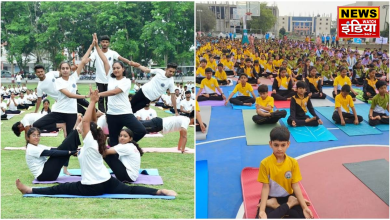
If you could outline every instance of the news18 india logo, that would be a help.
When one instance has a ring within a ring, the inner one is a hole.
[[[337,32],[339,38],[380,38],[379,7],[362,7],[356,6],[358,7],[346,6],[338,6],[337,26],[338,28]]]

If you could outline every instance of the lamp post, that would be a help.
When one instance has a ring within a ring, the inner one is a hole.
[[[204,11],[202,10],[197,10],[197,12],[199,12],[200,28],[200,37],[201,35],[201,13]]]

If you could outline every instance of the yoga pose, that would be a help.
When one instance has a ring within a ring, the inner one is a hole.
[[[19,137],[21,132],[25,130],[25,137],[27,140],[27,134],[29,129],[35,125],[33,124],[45,115],[38,113],[28,113],[30,114],[26,114],[20,122],[16,122],[12,127],[12,129],[15,135]],[[51,123],[41,127],[35,127],[41,130],[38,132],[43,132],[47,133],[55,131],[58,131],[58,127],[59,128],[65,129],[65,124],[63,123]]]
[[[20,114],[21,112],[22,111],[18,110],[18,104],[19,106],[20,99],[15,99],[15,94],[11,92],[10,95],[10,97],[6,102],[8,110],[6,110],[5,114]]]
[[[335,101],[335,110],[332,116],[332,118],[335,122],[337,124],[341,124],[343,127],[346,123],[350,124],[354,124],[357,125],[364,120],[363,119],[360,115],[357,115],[352,98],[350,95],[350,89],[351,91],[350,85],[343,85],[341,89],[341,93],[336,96]],[[353,114],[350,113],[350,107],[352,110]]]
[[[226,98],[219,86],[218,81],[214,78],[212,78],[212,69],[208,67],[205,71],[207,77],[203,79],[201,83],[199,91],[198,91],[196,99],[199,101],[216,100],[225,100]],[[216,88],[220,93],[221,94],[216,94]],[[201,92],[205,91],[204,92],[204,93]]]
[[[292,87],[293,87],[293,83],[292,82],[291,77],[286,76],[287,72],[285,68],[281,67],[280,70],[279,76],[277,76],[274,80],[272,87],[273,90],[271,95],[274,99],[275,100],[280,100],[284,101],[287,100],[291,100],[291,98],[295,93],[295,92]]]
[[[387,83],[381,80],[376,83],[376,87],[379,92],[378,94],[374,96],[369,113],[369,123],[371,126],[375,126],[379,124],[389,124],[389,117],[386,113],[386,109],[388,113],[389,111],[389,96],[387,92]]]
[[[251,106],[254,102],[255,104],[255,98],[253,97],[256,97],[253,91],[251,84],[247,83],[248,79],[248,77],[245,73],[241,73],[240,76],[239,81],[232,92],[226,100],[224,105],[227,105],[230,99],[230,103],[234,104],[235,105],[242,105]],[[238,94],[236,98],[231,98],[237,93],[238,91]],[[252,97],[249,95],[252,94]]]
[[[378,81],[378,80],[375,76],[376,70],[374,69],[369,69],[367,77],[364,81],[363,88],[363,98],[367,101],[372,99],[376,94],[376,89],[375,91],[376,85],[376,84]]]
[[[150,104],[147,104],[144,108],[138,111],[134,114],[138,120],[150,120],[158,116],[157,115],[157,114],[155,110],[150,108]]]
[[[259,73],[258,74],[253,66],[252,68],[252,62],[250,58],[247,58],[245,61],[245,67],[243,68],[238,72],[241,77],[242,74],[246,74],[248,83],[255,84],[260,84]]]
[[[177,196],[176,192],[172,190],[168,190],[164,189],[160,190],[141,186],[129,186],[121,182],[117,179],[111,176],[108,170],[103,163],[103,157],[106,153],[106,145],[104,141],[104,135],[101,129],[97,127],[96,123],[91,120],[96,119],[96,115],[94,107],[99,98],[98,92],[97,90],[91,93],[91,99],[86,113],[82,120],[82,135],[84,144],[78,154],[78,159],[80,164],[82,180],[78,182],[61,184],[52,187],[36,188],[26,187],[18,178],[16,181],[16,188],[23,194],[44,194],[48,195],[65,194],[72,195],[93,196],[105,194],[136,194],[159,195]]]
[[[273,111],[274,105],[274,98],[269,96],[268,95],[268,86],[263,84],[258,87],[258,88],[259,97],[256,98],[256,112],[257,114],[252,117],[252,119],[255,123],[260,125],[265,124],[273,124],[278,122],[280,118],[285,118],[287,114],[286,110],[279,110]]]
[[[306,85],[308,85],[307,89],[307,93],[311,94],[311,99],[324,99],[326,98],[326,94],[323,93],[322,88],[321,82],[321,78],[316,75],[317,71],[316,67],[312,67],[310,70],[310,75],[305,79],[306,83]]]
[[[334,82],[333,86],[334,85],[333,97],[335,98],[337,94],[340,94],[341,88],[341,87],[345,85],[349,85],[350,87],[350,95],[354,101],[357,94],[351,86],[351,81],[349,77],[347,75],[347,68],[343,67],[341,67],[340,70],[340,75],[335,78]]]

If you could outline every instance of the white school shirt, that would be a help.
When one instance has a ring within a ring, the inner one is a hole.
[[[150,118],[148,120],[150,120],[158,116],[157,115],[157,114],[155,110],[150,108],[147,111],[144,107],[143,109],[141,109],[135,113],[135,114],[136,117],[140,117],[142,121],[143,120],[147,120],[148,117]]]
[[[8,107],[9,110],[14,111],[19,110],[17,109],[17,105],[21,104],[20,103],[20,100],[19,99],[15,99],[16,105],[14,103],[11,99],[11,98],[7,100],[7,106],[10,101],[11,103]]]
[[[191,99],[195,100],[195,93],[191,93]]]
[[[7,110],[7,104],[3,102],[0,104],[1,109],[2,108],[4,108],[4,110]],[[0,111],[1,111],[1,115],[4,115],[5,113],[5,111],[1,110]]]
[[[103,115],[99,117],[97,121],[97,125],[102,129],[104,134],[107,135],[109,134],[108,125],[106,119],[106,115]]]
[[[170,106],[171,105],[172,105],[171,95],[164,94],[160,97],[166,102],[166,104]]]
[[[90,130],[85,137],[83,141],[84,144],[80,151],[79,150],[78,158],[81,170],[81,176],[82,178],[81,183],[85,185],[92,185],[101,183],[110,180],[111,176],[108,170],[105,166],[103,162],[103,158],[98,149],[98,143],[93,137]]]
[[[19,100],[18,103],[21,104],[31,104],[31,101],[27,100],[27,96],[24,96],[23,100],[22,98],[17,99]]]
[[[43,110],[43,112],[42,110],[40,114],[43,116],[47,115],[49,113],[47,111]]]
[[[182,99],[180,94],[178,98],[175,94],[176,101],[176,105],[177,109],[180,109],[180,103]]]
[[[136,91],[137,91],[141,88],[137,85],[136,86],[135,84],[133,89]]]
[[[163,94],[165,94],[167,89],[169,88],[170,92],[174,94],[175,88],[174,81],[173,77],[169,78],[168,79],[165,75],[165,71],[161,69],[153,69],[149,72],[156,75],[147,83],[142,87],[142,91],[146,98],[150,100],[155,100]]]
[[[16,78],[16,82],[21,82],[21,81],[23,77],[21,75],[17,75]]]
[[[110,74],[113,72],[112,67],[115,59],[117,61],[120,55],[115,51],[108,49],[106,53],[103,52],[107,59],[109,63],[110,69],[107,76],[107,74],[106,74],[103,61],[102,61],[97,52],[95,48],[95,51],[91,54],[89,58],[90,58],[92,62],[95,61],[96,73],[96,77],[95,81],[98,83],[106,84],[109,82],[108,78],[110,78]]]
[[[38,81],[37,92],[37,96],[39,97],[43,97],[44,94],[47,94],[55,100],[59,99],[58,98],[59,92],[56,88],[55,84],[56,80],[59,76],[59,71],[51,71],[45,74],[46,78],[42,81]],[[53,108],[54,110],[54,105]]]
[[[25,158],[28,166],[31,172],[36,179],[42,173],[44,166],[45,162],[49,159],[45,156],[40,156],[43,151],[46,150],[50,150],[51,148],[40,144],[37,146],[28,143],[27,147],[26,154]]]
[[[22,88],[22,92],[23,90],[25,92],[27,89],[27,87],[23,86]],[[58,72],[58,71],[57,70],[57,72]],[[38,82],[38,84],[39,84],[39,83]]]
[[[108,102],[107,106],[108,110],[107,109],[107,114],[114,115],[130,114],[133,113],[132,110],[128,97],[129,91],[131,87],[131,80],[125,77],[124,77],[120,80],[118,80],[109,76],[108,85],[107,89],[108,91],[116,89],[117,88],[121,88],[122,92],[116,95],[112,96],[108,96]]]
[[[134,181],[138,178],[140,167],[141,162],[141,158],[140,153],[135,145],[131,143],[126,143],[128,144],[119,144],[113,147],[119,155],[119,159],[123,164],[126,168],[126,171],[130,178]]]
[[[14,89],[15,93],[20,93],[20,89],[16,87]]]
[[[186,129],[187,130],[190,120],[188,117],[184,116],[170,116],[172,117],[167,117],[163,118],[163,132],[164,134],[172,132],[178,131],[182,128]]]
[[[34,121],[35,122],[44,116],[43,114],[37,113],[28,113],[30,114],[26,114],[20,122],[24,125],[22,126],[29,126],[33,125]]]
[[[192,111],[194,108],[194,100],[190,99],[188,102],[186,99],[183,99],[180,103],[180,107],[183,106],[184,110],[187,111]]]
[[[58,97],[57,102],[53,108],[52,112],[66,113],[69,114],[77,114],[77,99],[71,98],[69,98],[61,92],[59,91],[62,89],[66,89],[71,93],[76,94],[77,89],[76,85],[79,79],[77,72],[76,74],[72,74],[67,81],[62,78],[59,78],[55,80],[55,85],[56,89],[58,92]]]

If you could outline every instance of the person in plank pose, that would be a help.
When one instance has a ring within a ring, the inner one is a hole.
[[[311,94],[311,99],[324,99],[326,98],[326,94],[323,93],[322,88],[321,82],[321,78],[316,75],[317,71],[316,67],[312,67],[310,70],[310,73],[308,77],[306,77],[305,82],[306,80],[306,85],[308,85],[307,93]]]
[[[57,179],[60,173],[62,166],[69,161],[69,157],[76,154],[78,146],[81,144],[78,133],[75,129],[81,121],[81,116],[79,116],[73,130],[69,134],[62,143],[61,145],[56,148],[51,148],[40,144],[40,137],[41,133],[39,129],[35,127],[30,128],[26,133],[27,146],[26,155],[26,161],[29,168],[31,172],[38,181],[52,181]]]
[[[132,194],[155,195],[162,195],[175,196],[177,195],[176,191],[163,189],[161,190],[140,186],[129,186],[121,182],[117,179],[111,176],[108,170],[103,163],[103,158],[106,154],[106,145],[104,139],[104,135],[102,131],[92,119],[96,119],[96,113],[94,107],[96,103],[99,99],[98,90],[94,90],[91,95],[91,99],[85,115],[82,120],[82,135],[84,144],[78,154],[78,159],[80,163],[81,173],[82,180],[77,182],[61,184],[50,187],[36,188],[32,188],[25,185],[18,179],[16,181],[16,188],[23,194],[38,194],[53,195],[62,194],[88,196],[93,196],[105,194]]]
[[[169,89],[171,95],[171,99],[172,105],[175,110],[175,114],[178,115],[177,108],[178,103],[176,103],[175,90],[174,80],[172,76],[173,76],[177,68],[177,64],[173,63],[168,63],[167,67],[165,71],[161,69],[150,69],[139,64],[135,62],[134,66],[138,68],[143,72],[148,73],[155,74],[155,76],[148,82],[144,85],[140,89],[134,96],[131,101],[131,106],[134,113],[143,108],[149,103],[157,99]]]
[[[247,83],[248,79],[248,77],[245,73],[241,73],[240,76],[239,81],[232,92],[226,100],[224,105],[227,105],[230,99],[230,103],[234,104],[235,105],[240,105],[253,106],[251,105],[256,102],[254,97],[256,97],[253,91],[251,84]],[[237,93],[238,91],[238,94],[236,98],[231,98]],[[249,95],[252,94],[252,97]]]
[[[39,113],[29,113],[24,116],[22,120],[13,124],[12,129],[14,133],[18,138],[23,130],[24,132],[25,130],[25,137],[27,140],[27,133],[30,128],[33,127],[34,123],[41,118],[45,116],[44,115]],[[43,127],[37,128],[40,129],[40,133],[44,132],[47,133],[55,131],[58,131],[59,128],[65,129],[66,128],[64,123],[50,123],[52,124],[48,124]]]
[[[310,202],[304,199],[299,183],[302,179],[299,166],[297,160],[287,155],[286,152],[290,145],[290,131],[285,127],[275,127],[270,133],[270,140],[269,144],[273,152],[272,154],[261,161],[261,162],[257,181],[262,183],[261,196],[258,206],[256,218],[266,219],[267,218],[282,218],[286,216],[290,218],[313,218],[313,214],[309,208]]]
[[[287,114],[286,110],[279,110],[273,111],[274,105],[274,101],[273,97],[269,96],[268,95],[268,86],[263,84],[258,87],[259,98],[258,96],[256,99],[256,112],[257,114],[252,117],[252,119],[255,123],[259,125],[266,124],[273,124],[278,122],[280,118],[285,118]]]
[[[196,99],[199,101],[216,100],[225,100],[226,98],[219,86],[218,81],[214,78],[212,78],[212,69],[208,67],[205,71],[206,76],[207,77],[202,80]],[[216,88],[220,93],[221,94],[216,94]],[[204,93],[201,92],[205,91],[204,92]]]
[[[346,123],[351,124],[353,124],[358,125],[361,121],[362,123],[363,119],[361,115],[357,115],[352,98],[350,94],[351,90],[350,85],[343,85],[341,89],[341,93],[336,96],[335,101],[335,110],[332,117],[336,124],[341,124],[343,127]],[[350,107],[352,110],[353,114],[350,113]]]
[[[283,101],[290,100],[291,100],[291,98],[295,93],[295,92],[292,87],[293,87],[293,83],[292,82],[291,77],[286,76],[287,72],[287,70],[283,67],[279,69],[279,76],[277,76],[274,80],[272,87],[273,90],[271,95],[276,101],[279,100]]]
[[[387,92],[387,83],[381,80],[376,83],[376,87],[379,92],[378,94],[377,94],[373,97],[369,113],[369,123],[371,126],[375,126],[379,124],[389,124],[389,117],[386,113],[386,109],[389,113],[389,95]]]
[[[298,81],[296,85],[297,87],[297,94],[292,97],[290,104],[290,115],[287,121],[289,125],[294,127],[301,126],[317,126],[322,124],[323,123],[314,110],[314,109],[310,100],[310,96],[305,94],[306,92],[306,87],[307,87],[306,83],[302,81]],[[308,110],[313,117],[311,118],[307,115],[306,114]]]

